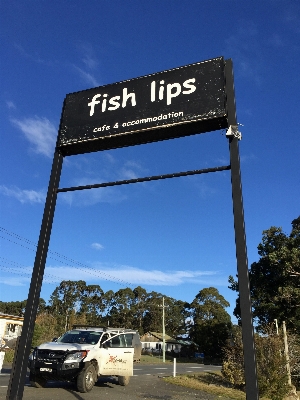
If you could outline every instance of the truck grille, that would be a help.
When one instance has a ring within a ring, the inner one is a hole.
[[[38,350],[37,353],[37,359],[38,361],[49,362],[63,362],[66,354],[64,351],[60,351],[44,350]]]

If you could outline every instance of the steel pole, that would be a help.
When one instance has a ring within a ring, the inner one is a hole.
[[[7,400],[22,400],[27,369],[36,317],[39,303],[40,295],[47,255],[55,209],[57,194],[57,190],[59,183],[62,167],[63,157],[57,150],[54,155],[47,195],[37,249],[26,307],[22,332],[18,345],[15,350],[16,355],[14,360],[6,397]]]
[[[256,356],[254,338],[254,332],[252,314],[252,307],[251,303],[247,253],[242,192],[238,139],[230,136],[229,141],[232,192],[234,223],[235,235],[238,281],[242,326],[243,347],[246,387],[246,396],[247,400],[258,400],[259,396],[257,376]],[[234,90],[232,60],[226,60],[225,68],[226,88],[227,100],[228,126],[233,125],[237,125]]]

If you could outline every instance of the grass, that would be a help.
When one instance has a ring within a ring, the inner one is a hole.
[[[164,379],[170,383],[189,388],[201,390],[207,393],[217,395],[221,399],[246,400],[246,394],[240,390],[234,389],[230,383],[226,382],[221,373],[215,372],[206,372],[192,375],[179,375],[176,377],[165,377]],[[154,363],[162,363],[162,356],[156,355],[151,356],[149,355],[141,355],[141,364]],[[180,362],[184,362],[188,363],[193,362],[197,362],[195,359],[181,358],[176,359],[177,363]],[[166,363],[173,363],[173,358],[166,356]]]
[[[246,394],[241,390],[233,388],[231,384],[225,380],[220,372],[204,372],[199,374],[191,375],[180,375],[176,377],[169,377],[163,378],[168,382],[177,385],[193,389],[200,390],[204,392],[218,396],[219,400],[220,399],[246,400]],[[269,398],[265,397],[260,397],[260,400],[270,400]],[[298,392],[298,396],[300,393]]]
[[[214,372],[206,372],[193,375],[182,375],[175,377],[170,377],[164,378],[167,382],[181,386],[203,391],[207,393],[216,395],[218,398],[223,399],[246,400],[246,394],[240,390],[234,389],[230,383],[226,382],[220,373]]]

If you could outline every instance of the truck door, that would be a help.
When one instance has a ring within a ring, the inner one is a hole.
[[[127,345],[124,334],[119,334],[115,335],[111,334],[111,337],[102,344],[100,350],[100,375],[133,376],[133,359],[134,347],[127,347]]]

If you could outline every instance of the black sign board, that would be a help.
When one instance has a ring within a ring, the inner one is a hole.
[[[64,156],[151,142],[221,129],[227,127],[224,61],[223,57],[209,60],[141,77],[66,95],[59,133],[57,147]]]

